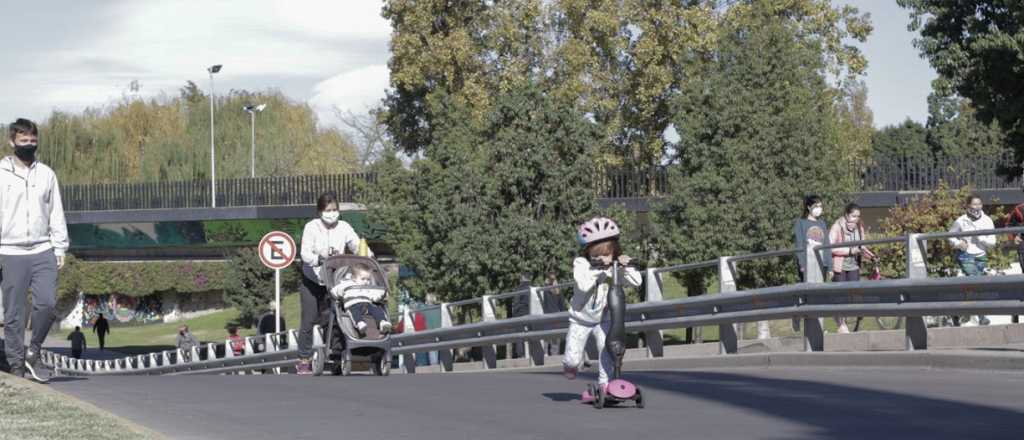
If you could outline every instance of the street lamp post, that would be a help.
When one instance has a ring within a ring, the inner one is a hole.
[[[211,162],[211,203],[212,207],[216,207],[216,189],[215,154],[215,142],[214,138],[215,134],[214,125],[214,103],[215,97],[213,75],[221,70],[222,65],[218,64],[207,68],[210,80],[210,123],[211,127],[210,132]]]
[[[243,107],[243,110],[249,113],[251,117],[252,142],[251,145],[251,178],[255,178],[255,115],[257,112],[261,112],[266,108],[266,104],[254,105],[250,104]]]

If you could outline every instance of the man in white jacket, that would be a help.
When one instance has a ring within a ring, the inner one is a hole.
[[[956,250],[956,259],[959,266],[965,276],[981,276],[986,274],[987,262],[987,251],[996,246],[996,235],[981,235],[980,236],[958,237],[953,237],[949,240]],[[956,219],[950,228],[948,232],[967,232],[994,229],[994,224],[991,218],[983,212],[983,203],[980,197],[973,195],[968,197],[965,214]],[[979,316],[979,323],[985,325],[989,322],[984,316]]]
[[[53,170],[37,160],[38,130],[33,121],[19,119],[9,126],[9,143],[13,154],[0,159],[0,266],[2,273],[0,288],[3,292],[5,352],[11,373],[21,377],[27,371],[36,381],[45,382],[48,378],[41,372],[40,349],[55,318],[57,273],[64,263],[65,253],[69,245],[67,230],[57,178]],[[32,337],[27,352],[22,342],[28,316],[28,290],[33,292],[32,305]]]

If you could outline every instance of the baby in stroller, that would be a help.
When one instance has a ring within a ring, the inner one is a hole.
[[[362,337],[366,337],[368,325],[364,316],[368,315],[372,317],[381,335],[385,335],[390,333],[392,326],[384,309],[384,304],[387,299],[385,290],[375,289],[360,289],[359,287],[372,285],[374,279],[371,268],[362,263],[356,263],[349,267],[348,272],[340,282],[331,289],[331,294],[336,298],[340,299],[355,325],[356,329]]]

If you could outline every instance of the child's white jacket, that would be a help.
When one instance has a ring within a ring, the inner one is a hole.
[[[573,261],[574,293],[571,299],[569,313],[570,321],[577,324],[592,326],[600,323],[608,303],[608,296],[612,281],[612,273],[611,269],[604,270],[594,269],[586,258],[578,257]],[[641,273],[634,268],[625,267],[623,280],[629,285],[637,287],[641,284]],[[603,280],[599,281],[603,273]]]

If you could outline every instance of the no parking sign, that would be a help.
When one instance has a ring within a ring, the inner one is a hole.
[[[271,269],[279,270],[288,266],[293,262],[296,255],[296,248],[294,240],[287,233],[280,231],[273,231],[265,235],[261,240],[259,244],[259,255],[261,260],[264,265]]]
[[[294,241],[291,236],[284,232],[280,231],[272,231],[264,236],[261,240],[258,247],[258,251],[261,262],[266,266],[275,271],[275,333],[280,333],[280,270],[287,267],[293,262],[296,255],[297,248]]]

